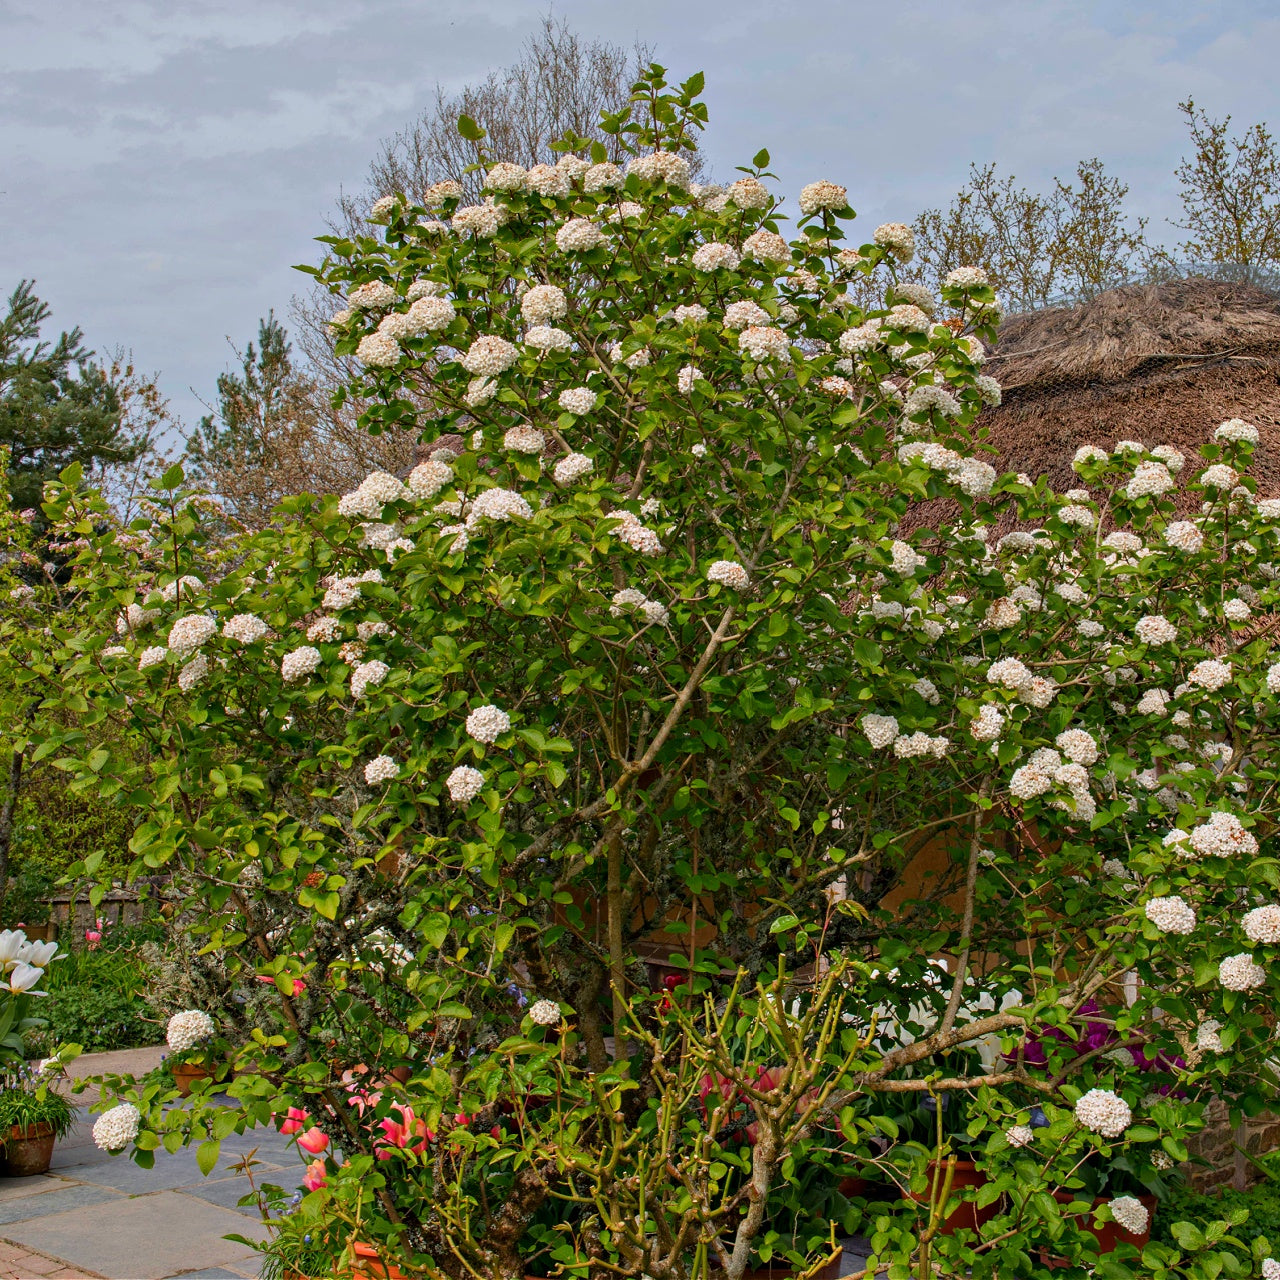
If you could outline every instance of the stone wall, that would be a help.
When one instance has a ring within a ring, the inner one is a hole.
[[[1280,1116],[1268,1112],[1246,1120],[1233,1129],[1229,1124],[1226,1105],[1215,1100],[1206,1107],[1206,1128],[1188,1142],[1188,1148],[1194,1160],[1183,1168],[1194,1188],[1200,1191],[1228,1183],[1242,1190],[1262,1179],[1264,1174],[1246,1157],[1260,1155],[1280,1148]]]

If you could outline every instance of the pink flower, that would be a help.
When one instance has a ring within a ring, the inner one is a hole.
[[[289,1107],[285,1118],[280,1127],[280,1133],[288,1135],[297,1133],[310,1123],[310,1117],[308,1113],[296,1107]]]
[[[380,1148],[376,1153],[378,1159],[386,1160],[392,1158],[391,1147],[407,1149],[416,1154],[421,1154],[434,1137],[434,1133],[427,1128],[425,1121],[416,1118],[410,1106],[397,1104],[396,1108],[402,1116],[403,1123],[398,1123],[388,1117],[379,1123],[386,1138],[379,1143]]]
[[[293,984],[292,995],[296,997],[306,990],[306,984],[304,980],[300,978],[293,978]],[[257,981],[270,984],[275,984],[275,978],[270,975],[257,975]]]
[[[102,932],[96,929],[85,929],[84,936],[86,941],[90,949],[97,949],[102,939]]]
[[[301,1183],[309,1191],[316,1191],[326,1186],[327,1182],[325,1163],[320,1158],[309,1163]]]
[[[296,1139],[297,1145],[302,1149],[313,1155],[318,1155],[326,1149],[329,1144],[329,1137],[317,1127],[313,1127]]]

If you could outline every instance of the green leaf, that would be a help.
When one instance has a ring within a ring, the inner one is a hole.
[[[465,139],[476,142],[482,140],[486,135],[485,131],[469,116],[464,114],[459,116],[457,126],[459,134]]]
[[[1205,1245],[1205,1238],[1202,1231],[1192,1223],[1183,1221],[1173,1224],[1171,1231],[1180,1246],[1191,1251],[1197,1252],[1203,1249]]]
[[[216,1166],[220,1151],[220,1142],[215,1139],[210,1139],[201,1144],[196,1153],[197,1165],[202,1175],[208,1176]]]
[[[762,148],[753,158],[752,164],[757,168],[764,168],[768,166],[770,162],[770,154],[768,150]]]
[[[770,928],[770,933],[774,934],[797,927],[799,923],[798,918],[794,915],[789,914],[781,917],[772,924]]]

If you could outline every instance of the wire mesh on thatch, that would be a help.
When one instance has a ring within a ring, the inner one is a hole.
[[[1237,416],[1255,424],[1261,437],[1249,472],[1257,478],[1260,496],[1280,496],[1280,297],[1251,285],[1195,278],[1156,285],[1121,287],[1074,307],[1053,308],[1009,318],[1002,326],[987,368],[1004,386],[1003,404],[982,414],[976,430],[996,452],[980,454],[998,470],[1047,476],[1059,493],[1080,483],[1070,464],[1079,445],[1093,444],[1109,449],[1120,439],[1172,445],[1188,455],[1188,468],[1195,465],[1199,449],[1221,421]],[[955,520],[959,509],[950,501],[939,500],[917,506],[908,521],[913,528]]]

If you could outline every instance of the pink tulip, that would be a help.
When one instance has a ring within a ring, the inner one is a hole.
[[[403,1123],[398,1123],[390,1118],[383,1119],[380,1124],[385,1136],[385,1141],[380,1144],[381,1149],[376,1152],[377,1158],[384,1160],[391,1158],[391,1152],[388,1147],[407,1149],[418,1155],[426,1149],[429,1142],[434,1139],[434,1133],[427,1128],[425,1121],[416,1118],[411,1107],[399,1104],[396,1109],[401,1112]]]
[[[296,1107],[289,1107],[285,1119],[281,1124],[280,1129],[281,1134],[291,1135],[298,1132],[310,1123],[310,1117],[308,1113]]]
[[[303,1187],[310,1191],[316,1191],[326,1186],[327,1182],[325,1163],[321,1158],[313,1161],[308,1165],[302,1181]]]
[[[84,935],[85,939],[89,946],[89,949],[96,949],[100,943],[103,935],[98,929],[86,929]]]
[[[324,1151],[329,1144],[329,1136],[317,1127],[313,1127],[296,1139],[298,1147],[313,1155],[318,1155]]]

